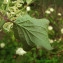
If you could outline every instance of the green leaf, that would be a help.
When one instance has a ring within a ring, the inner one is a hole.
[[[26,0],[27,4],[30,4],[32,1],[33,0]]]
[[[0,30],[2,28],[5,22],[4,20],[0,20]]]
[[[13,31],[17,33],[14,34],[18,34],[18,35],[21,40],[26,40],[21,42],[24,43],[24,42],[28,44],[30,46],[34,46],[32,47],[37,46],[38,48],[42,48],[43,47],[49,50],[53,49],[52,48],[49,41],[48,36],[48,27],[49,21],[46,19],[37,19],[33,18],[28,15],[25,15],[18,17],[16,21],[15,20],[14,25],[15,27],[13,28],[17,29]],[[25,45],[26,45],[26,44],[25,43]]]
[[[2,5],[4,0],[0,0],[0,8],[1,6]]]

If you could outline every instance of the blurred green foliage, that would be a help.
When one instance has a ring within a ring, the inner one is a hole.
[[[3,14],[8,16],[8,18],[9,18],[13,21],[20,15],[25,13],[23,12],[27,13],[25,12],[29,13],[31,16],[38,18],[44,18],[42,17],[49,19],[50,21],[50,26],[54,27],[52,28],[54,29],[50,31],[49,29],[49,38],[53,40],[53,43],[50,44],[52,45],[54,49],[52,51],[48,51],[44,49],[38,49],[34,48],[26,53],[25,55],[21,56],[20,56],[16,54],[16,50],[18,47],[22,47],[22,45],[19,41],[15,41],[17,40],[15,39],[13,31],[11,31],[11,29],[9,33],[6,29],[2,29],[6,32],[5,33],[1,31],[0,32],[0,44],[3,43],[5,43],[5,47],[3,48],[0,47],[0,63],[63,63],[63,33],[62,35],[61,30],[63,27],[63,0],[33,0],[36,2],[32,2],[32,3],[28,5],[32,8],[31,9],[29,12],[26,11],[28,10],[24,9],[22,10],[23,7],[27,6],[26,4],[26,0],[8,0],[11,1],[7,4],[6,0],[3,4],[2,6],[1,3],[2,2],[4,1],[2,0],[0,3],[0,8],[1,8],[0,10]],[[44,12],[50,8],[52,7],[54,10],[55,11],[50,14],[47,14]],[[61,16],[58,16],[58,13],[61,13]],[[7,13],[4,12],[6,11]],[[9,26],[8,24],[7,26]]]

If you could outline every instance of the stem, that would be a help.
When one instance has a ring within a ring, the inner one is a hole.
[[[9,7],[10,1],[11,0],[8,0],[6,10],[7,11]]]
[[[5,14],[5,17],[0,11],[0,17],[7,22],[11,22],[14,23],[9,19],[8,18]]]

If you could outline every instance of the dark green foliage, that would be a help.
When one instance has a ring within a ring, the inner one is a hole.
[[[0,8],[2,4],[4,0],[1,0],[0,3]]]
[[[13,26],[14,34],[16,38],[18,41],[19,42],[23,44],[23,46],[24,50],[28,51],[29,50],[33,47],[29,46],[24,38],[25,38],[23,33],[22,32],[20,27],[15,24]],[[18,30],[19,30],[19,31],[18,32]]]
[[[0,30],[2,28],[5,22],[4,20],[0,20]]]

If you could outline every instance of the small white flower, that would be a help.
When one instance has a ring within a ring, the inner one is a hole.
[[[63,35],[63,29],[62,27],[61,32]]]
[[[50,43],[51,43],[55,42],[51,39],[49,39]]]
[[[53,8],[49,8],[49,9],[52,13],[54,10]]]
[[[28,11],[30,11],[30,6],[29,6],[25,9]]]
[[[6,47],[5,46],[5,43],[1,43],[0,46],[2,48]]]
[[[48,10],[45,11],[46,14],[50,14],[51,12]]]
[[[48,30],[52,30],[54,28],[52,26],[48,26]]]
[[[61,13],[58,13],[58,16],[61,16]]]
[[[23,50],[23,48],[19,48],[16,50],[16,54],[21,55],[27,54],[25,53],[27,52]]]

